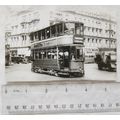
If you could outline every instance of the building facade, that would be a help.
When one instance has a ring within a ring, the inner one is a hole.
[[[93,13],[79,12],[81,11],[76,12],[72,11],[62,11],[60,12],[52,12],[51,15],[51,23],[53,23],[59,21],[75,21],[84,23],[84,35],[85,51],[85,55],[88,56],[94,56],[95,54],[98,50],[98,48],[116,48],[116,23],[114,19],[109,16],[105,16],[97,15]]]
[[[84,23],[84,35],[85,51],[85,55],[92,56],[93,56],[98,49],[99,48],[116,48],[116,23],[111,17],[107,16],[103,17],[105,16],[96,15],[93,13],[88,13],[77,11],[47,11],[43,12],[39,10],[35,11],[30,12],[30,11],[20,13],[12,17],[11,22],[9,25],[10,27],[11,35],[7,38],[6,43],[10,45],[10,47],[13,56],[18,55],[29,56],[30,54],[30,46],[31,44],[29,34],[34,31],[36,31],[42,28],[49,26],[50,24],[54,24],[58,22],[65,21],[75,21]]]

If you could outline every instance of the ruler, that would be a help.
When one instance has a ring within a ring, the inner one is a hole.
[[[38,83],[34,84],[30,83],[24,84],[9,84],[2,86],[2,113],[5,114],[49,114],[74,113],[86,113],[113,112],[120,112],[120,83],[110,82],[106,83],[102,82],[98,83],[82,83],[78,82],[74,83],[60,83],[42,84]]]

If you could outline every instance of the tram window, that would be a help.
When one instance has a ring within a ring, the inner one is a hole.
[[[35,34],[35,39],[38,39],[38,35],[36,31]]]
[[[74,23],[65,23],[64,26],[64,33],[69,34],[74,34],[74,30],[75,26]]]
[[[80,34],[80,30],[78,26],[75,30],[76,35],[77,34]]]
[[[76,23],[75,26],[75,33],[79,35],[83,35],[83,25],[78,23]]]
[[[58,36],[61,35],[62,35],[63,31],[62,27],[62,23],[57,25]]]
[[[35,59],[35,51],[33,51],[33,59]]]
[[[35,50],[35,59],[39,59],[39,54],[37,50]]]
[[[34,41],[33,33],[31,34],[30,35],[30,40],[33,41]]]
[[[45,39],[45,30],[42,30],[42,39]]]
[[[64,59],[69,59],[69,52],[68,51],[64,51]]]
[[[46,55],[47,55],[45,50],[43,53],[43,59],[46,59]]]
[[[75,47],[72,47],[71,50],[71,60],[76,60],[76,56]]]
[[[39,31],[38,34],[38,39],[41,40],[41,31]]]
[[[57,59],[57,51],[55,49],[54,54],[54,59]]]
[[[53,59],[57,59],[57,52],[54,48],[52,51],[51,49],[51,58]]]
[[[31,54],[32,59],[34,59],[34,51],[32,49]]]
[[[39,53],[39,59],[42,59],[42,55],[40,50]]]
[[[57,59],[57,53],[54,54],[54,59]]]
[[[51,37],[55,37],[56,35],[56,29],[55,25],[51,27]]]
[[[41,51],[41,59],[45,59],[43,58],[44,56],[44,51]]]
[[[62,50],[60,50],[58,54],[59,58],[59,59],[63,59],[63,56],[64,54]]]
[[[82,49],[78,49],[76,50],[77,54],[77,59],[80,59],[81,58],[83,54],[83,50]]]
[[[52,51],[51,54],[51,58],[54,59],[54,51]]]
[[[36,51],[34,51],[34,57],[36,60],[37,56]]]
[[[80,26],[80,31],[81,33],[79,34],[84,35],[84,27],[82,23]]]
[[[47,51],[47,59],[51,59],[51,51]]]
[[[50,38],[50,28],[49,28],[47,29],[46,30],[46,38]]]

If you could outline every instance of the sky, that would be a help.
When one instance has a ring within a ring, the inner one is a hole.
[[[9,20],[10,16],[14,15],[22,11],[28,11],[39,10],[43,11],[60,10],[68,10],[73,11],[73,10],[77,11],[81,11],[92,12],[96,14],[104,15],[105,16],[109,15],[115,18],[116,18],[117,14],[117,11],[119,11],[120,6],[111,6],[101,5],[103,6],[97,5],[99,6],[95,5],[97,6],[87,5],[62,5],[63,6],[57,5],[40,5],[36,6],[36,5],[31,6],[27,5],[8,5],[6,6],[0,6],[0,18],[3,18],[1,19],[0,20],[0,27],[4,27],[4,26]]]
[[[88,11],[100,14],[108,14],[112,15],[116,14],[117,7],[118,8],[120,7],[118,6],[108,6],[104,5],[100,6],[101,5],[96,6],[98,5],[94,6],[90,5],[84,5],[86,6],[82,5],[71,5],[73,6],[69,5],[61,5],[63,6],[57,5],[44,5],[46,6],[42,5],[38,5],[38,6],[33,5],[33,6],[26,5],[20,6],[22,5],[11,5],[9,6],[2,6],[2,7],[0,6],[1,11],[2,11],[4,10],[4,12],[7,11],[5,12],[9,15],[11,15],[15,13],[19,12],[23,10],[37,10],[35,9],[44,10],[53,10],[57,9],[62,10],[72,10],[70,11],[74,10],[87,11]]]

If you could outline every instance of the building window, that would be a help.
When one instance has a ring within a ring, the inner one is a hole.
[[[26,34],[24,37],[25,41],[26,39]]]
[[[94,28],[92,28],[92,32],[94,32]]]
[[[92,39],[92,43],[94,43],[94,39]]]
[[[85,44],[87,42],[85,37],[84,40]]]
[[[88,32],[90,29],[90,27],[88,27]]]
[[[26,28],[25,27],[25,25],[22,25],[22,29]]]
[[[98,24],[101,24],[101,22],[98,22]]]
[[[96,44],[98,42],[97,38],[96,40]]]
[[[114,41],[114,44],[116,44],[116,41]]]
[[[22,40],[24,40],[24,36],[22,36]]]
[[[90,42],[90,38],[88,38],[88,44]]]
[[[106,45],[108,41],[109,40],[106,40]]]
[[[17,30],[18,26],[18,25],[16,25],[15,27]]]
[[[102,29],[99,29],[100,34],[102,31]]]
[[[98,28],[96,28],[96,32],[98,32]]]

